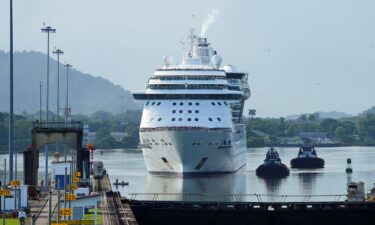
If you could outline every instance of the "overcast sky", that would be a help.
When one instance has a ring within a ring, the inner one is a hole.
[[[223,63],[237,65],[240,69],[249,73],[249,82],[252,92],[252,98],[246,102],[246,108],[255,108],[259,116],[271,116],[276,117],[299,113],[336,110],[351,113],[359,113],[375,104],[374,86],[375,82],[375,0],[245,0],[241,1],[195,0],[184,1],[172,0],[139,0],[135,1],[123,0],[14,0],[14,17],[15,50],[32,50],[46,52],[46,35],[40,32],[43,22],[57,29],[57,33],[51,35],[51,47],[56,46],[66,52],[61,60],[71,63],[78,70],[106,78],[130,90],[142,89],[155,69],[162,66],[162,56],[170,52],[178,60],[182,54],[181,40],[190,27],[194,27],[199,35],[202,24],[213,9],[218,11],[216,20],[207,30],[207,39],[223,58]],[[0,1],[0,50],[9,50],[8,1]]]

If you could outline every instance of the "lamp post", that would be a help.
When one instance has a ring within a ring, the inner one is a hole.
[[[69,104],[69,98],[68,100],[69,94],[69,68],[73,67],[72,66],[72,65],[68,63],[63,66],[66,67],[66,95],[65,112],[65,116],[64,118],[65,124],[66,127],[68,122]],[[67,145],[65,145],[64,155],[65,163],[67,160]]]
[[[47,33],[47,82],[46,87],[47,91],[46,100],[46,123],[48,129],[49,115],[49,41],[50,33],[55,33],[56,31],[56,29],[54,29],[49,26],[46,27],[41,29],[41,30],[43,33]],[[45,191],[49,190],[48,189],[48,145],[46,145],[45,148],[45,183]]]
[[[9,123],[9,179],[13,181],[13,124],[14,126],[13,117],[13,2],[14,1],[10,0],[10,96]]]
[[[53,51],[54,54],[57,54],[57,107],[56,111],[57,115],[57,122],[59,119],[59,110],[60,112],[59,103],[59,61],[60,55],[62,55],[65,53],[61,50],[59,49],[55,49],[57,50]]]

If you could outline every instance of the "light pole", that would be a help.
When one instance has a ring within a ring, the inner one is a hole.
[[[55,33],[56,31],[56,29],[54,29],[49,26],[46,27],[41,29],[41,30],[43,33],[47,33],[47,82],[46,87],[47,91],[46,104],[46,123],[48,129],[49,115],[49,39],[50,33]],[[45,148],[45,191],[49,190],[48,189],[48,145],[46,145]]]
[[[59,49],[55,49],[57,50],[53,51],[54,54],[57,54],[57,112],[56,110],[57,116],[57,122],[59,119],[59,110],[60,112],[59,103],[59,59],[60,55],[62,55],[65,53],[61,50]]]
[[[63,66],[66,67],[66,97],[65,114],[65,126],[67,126],[68,121],[69,105],[69,98],[68,100],[69,94],[69,68],[73,67],[72,66],[72,65],[67,63]],[[64,155],[65,163],[67,160],[67,145],[65,145]]]
[[[13,181],[13,124],[14,126],[13,119],[13,2],[14,1],[10,0],[10,96],[9,123],[9,179]]]

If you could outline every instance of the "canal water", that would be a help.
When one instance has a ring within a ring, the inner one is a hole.
[[[115,149],[111,150],[95,150],[94,160],[101,160],[110,177],[113,189],[121,192],[122,196],[139,199],[174,200],[215,200],[230,201],[234,200],[241,201],[285,201],[284,195],[289,195],[286,200],[293,201],[344,200],[346,196],[334,196],[340,194],[346,194],[346,185],[348,177],[345,171],[347,158],[352,158],[352,164],[353,172],[351,176],[352,181],[365,181],[366,190],[370,189],[375,181],[375,147],[333,147],[329,148],[317,148],[318,156],[325,160],[325,169],[305,170],[292,169],[288,177],[281,179],[263,179],[256,176],[254,171],[264,160],[267,148],[252,148],[247,150],[247,167],[234,174],[194,177],[164,176],[148,174],[143,159],[142,152],[138,150]],[[283,163],[289,167],[291,159],[297,156],[298,148],[277,148]],[[18,178],[23,180],[23,161],[22,154],[18,154]],[[39,179],[44,178],[44,156],[40,153],[39,174]],[[8,155],[0,155],[0,179],[3,180],[3,160]],[[129,182],[129,186],[117,187],[112,184],[117,180]],[[51,150],[50,162],[53,159]]]
[[[263,163],[268,148],[252,148],[247,150],[247,167],[234,174],[194,177],[188,177],[151,175],[147,173],[141,150],[99,150],[95,152],[94,159],[104,161],[104,166],[108,172],[112,183],[116,180],[129,182],[129,186],[119,187],[112,185],[113,189],[121,192],[122,196],[139,199],[174,200],[218,200],[229,201],[233,200],[242,201],[285,201],[284,195],[289,195],[286,200],[293,201],[345,200],[345,196],[334,196],[338,194],[346,194],[346,186],[348,177],[345,171],[347,158],[352,158],[352,164],[353,172],[351,176],[352,181],[365,181],[366,190],[370,189],[375,181],[375,147],[333,147],[329,148],[317,148],[318,156],[325,160],[325,168],[321,169],[307,170],[292,169],[288,177],[281,179],[263,179],[256,176],[255,171],[258,166]],[[298,148],[277,148],[283,163],[290,167],[290,160],[297,156]]]

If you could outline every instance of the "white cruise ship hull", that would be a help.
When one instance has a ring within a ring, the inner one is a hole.
[[[231,173],[235,172],[246,165],[246,147],[244,133],[234,133],[231,131],[171,131],[165,130],[163,131],[158,131],[140,132],[140,138],[143,140],[148,140],[147,143],[143,144],[142,149],[147,169],[151,173],[175,173],[184,175],[189,174],[224,173]],[[222,140],[233,140],[231,143]]]

